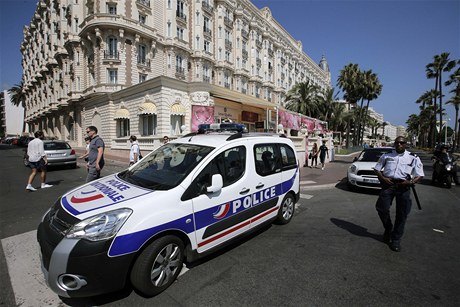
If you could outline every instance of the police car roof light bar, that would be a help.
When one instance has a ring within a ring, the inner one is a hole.
[[[198,127],[198,133],[204,134],[205,133],[212,132],[216,132],[229,131],[242,133],[247,132],[246,126],[244,124],[228,123],[222,123],[218,124],[214,123],[215,124],[200,124]]]

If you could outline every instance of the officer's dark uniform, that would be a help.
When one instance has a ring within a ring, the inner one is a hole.
[[[399,247],[399,243],[404,232],[404,228],[407,217],[411,209],[412,204],[410,194],[410,186],[399,184],[413,177],[424,176],[423,167],[419,157],[406,151],[400,154],[393,150],[392,152],[382,155],[374,168],[375,170],[380,171],[383,169],[383,176],[390,178],[394,185],[382,184],[382,189],[376,204],[377,211],[385,229],[385,234],[391,234],[391,242]],[[394,227],[390,215],[390,208],[395,197],[396,199],[396,217]]]

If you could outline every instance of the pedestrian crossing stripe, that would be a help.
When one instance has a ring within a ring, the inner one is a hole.
[[[300,194],[300,198],[302,199],[306,199],[307,200],[312,198],[313,196],[314,195],[306,194]]]
[[[300,185],[307,184],[313,184],[317,182],[309,180],[303,180],[305,181],[300,181]]]

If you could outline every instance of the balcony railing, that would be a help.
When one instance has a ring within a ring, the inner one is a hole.
[[[176,72],[175,74],[176,78],[185,79],[185,69],[181,67],[176,67]]]
[[[229,17],[225,16],[224,19],[224,23],[226,26],[231,28],[232,26],[233,28],[233,22]]]
[[[249,35],[248,31],[247,31],[243,29],[241,31],[241,35],[246,38],[250,37],[249,36]]]
[[[248,51],[244,49],[242,51],[242,55],[243,59],[246,59],[247,61],[248,57]]]
[[[202,1],[202,7],[203,11],[207,12],[208,14],[212,14],[213,12],[213,8],[210,4],[205,1]]]
[[[103,59],[106,60],[119,60],[119,52],[109,51],[104,51]]]
[[[226,49],[230,49],[231,51],[232,47],[232,42],[230,41],[231,40],[225,39],[225,47]]]
[[[224,82],[224,87],[226,88],[230,88],[230,83],[228,82]]]
[[[262,59],[256,58],[256,64],[259,68],[260,67],[262,63],[261,60]]]
[[[212,30],[210,28],[204,27],[203,30],[204,35],[206,35],[210,37],[212,36]]]
[[[262,47],[262,41],[260,40],[256,40],[255,42],[257,47],[260,48]]]
[[[150,67],[150,60],[145,58],[139,57],[137,59],[137,64],[141,66],[148,67]]]
[[[272,48],[268,48],[268,53],[271,57],[272,56],[274,55],[274,50]]]
[[[176,20],[177,20],[181,22],[186,23],[187,19],[186,15],[184,13],[180,12],[176,12]]]
[[[210,77],[208,76],[203,76],[203,81],[209,83],[210,83]]]
[[[150,7],[150,1],[148,0],[136,0],[136,3],[140,4],[147,7]]]

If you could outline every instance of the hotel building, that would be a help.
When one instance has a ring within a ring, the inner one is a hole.
[[[127,149],[127,141],[130,135],[136,135],[143,150],[150,150],[160,145],[163,135],[173,137],[196,130],[197,124],[219,122],[224,119],[245,123],[252,132],[259,128],[275,129],[279,111],[283,109],[286,92],[297,83],[309,81],[324,89],[331,87],[331,73],[324,57],[317,64],[302,49],[302,43],[291,36],[273,17],[269,8],[259,9],[248,0],[72,0],[40,0],[30,25],[24,28],[24,39],[21,45],[26,112],[25,120],[31,133],[41,128],[47,136],[66,140],[74,146],[83,146],[84,128],[90,125],[96,126],[107,147],[114,151]]]

